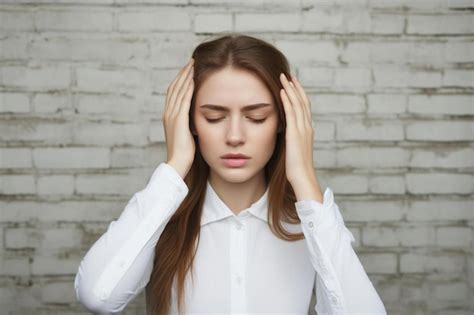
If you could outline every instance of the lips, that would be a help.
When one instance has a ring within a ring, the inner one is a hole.
[[[221,157],[221,158],[226,159],[249,159],[250,157],[243,154],[237,153],[229,153],[231,154],[227,154]]]

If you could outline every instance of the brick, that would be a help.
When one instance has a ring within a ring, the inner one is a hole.
[[[457,120],[455,121],[419,121],[412,123],[408,123],[406,127],[406,136],[407,140],[436,141],[438,142],[443,141],[469,141],[474,139],[474,129],[471,121],[467,121]]]
[[[220,14],[216,13],[214,14],[197,14],[194,18],[194,29],[196,33],[206,33],[221,32],[225,32],[232,31],[233,24],[232,21],[232,14]]]
[[[408,98],[408,112],[423,114],[440,114],[463,115],[472,115],[474,112],[474,97],[471,95],[436,95],[432,96],[426,95],[410,95]]]
[[[336,65],[337,63],[338,49],[334,43],[330,41],[321,40],[317,41],[304,41],[276,40],[275,46],[283,52],[292,63],[302,64],[313,63],[327,64]]]
[[[362,175],[336,175],[331,177],[327,179],[331,188],[339,193],[356,194],[362,194],[368,192],[368,180],[366,176]]]
[[[474,283],[474,255],[472,254],[470,254],[467,258],[467,272],[469,284],[472,288],[472,286]]]
[[[409,34],[428,34],[432,35],[437,34],[473,34],[472,21],[472,15],[466,14],[453,14],[451,15],[409,15],[407,18],[407,28],[406,32]]]
[[[0,222],[10,222],[8,221],[21,222],[38,221],[48,223],[61,221],[62,222],[79,222],[83,223],[90,222],[106,222],[120,215],[126,205],[126,201],[104,201],[98,200],[96,201],[65,201],[53,202],[31,201],[11,201],[13,202],[0,201]],[[63,210],[68,208],[68,212]]]
[[[71,79],[70,71],[68,68],[59,66],[54,66],[34,68],[28,68],[20,66],[2,66],[1,72],[3,76],[1,79],[2,84],[8,87],[26,88],[29,90],[37,90],[41,91],[43,90],[64,89],[69,86]]]
[[[198,43],[194,37],[185,34],[185,35],[179,37],[177,36],[171,40],[166,36],[158,37],[150,42],[150,59],[152,63],[158,69],[155,71],[169,73],[169,77],[164,84],[169,85],[176,76],[181,68],[185,66],[189,61],[191,57],[190,53]],[[177,68],[175,70],[169,70],[169,68]],[[173,71],[176,73],[172,76]],[[165,87],[164,91],[166,91]]]
[[[302,22],[301,29],[302,31],[311,32],[338,33],[342,33],[344,30],[344,15],[342,11],[330,10],[311,10],[309,11],[303,11],[301,16]]]
[[[176,32],[181,31],[189,31],[191,28],[191,19],[189,13],[183,10],[165,8],[160,10],[147,9],[146,11],[131,11],[119,12],[117,15],[118,30],[124,32],[156,31]]]
[[[334,69],[327,67],[303,67],[298,70],[299,75],[298,78],[303,87],[311,86],[314,87],[329,87],[333,85],[335,73]]]
[[[323,121],[319,121],[315,119],[313,119],[314,125],[314,132],[316,141],[333,141],[335,138],[335,125],[333,122]]]
[[[77,102],[75,108],[78,114],[88,117],[96,117],[113,118],[114,121],[127,122],[139,122],[145,119],[140,113],[140,111],[143,106],[143,100],[141,99],[115,95],[81,95],[76,98]]]
[[[91,38],[77,37],[72,35],[67,37],[56,37],[52,36],[40,38],[33,40],[31,44],[30,52],[37,59],[46,60],[69,61],[100,61],[109,64],[124,64],[136,60],[141,60],[147,58],[148,54],[148,50],[147,43],[141,39],[135,37],[127,38]]]
[[[399,122],[378,121],[374,120],[356,121],[354,119],[350,122],[342,122],[338,123],[336,137],[337,135],[337,140],[348,141],[392,141],[401,140],[404,138],[403,131],[403,127]]]
[[[30,31],[34,31],[34,25],[33,18],[30,12],[26,12],[19,10],[2,10],[0,13],[0,19],[2,27],[2,31],[11,31],[15,32]]]
[[[444,73],[442,85],[444,86],[463,87],[472,88],[474,85],[474,70],[456,69],[445,69]]]
[[[469,194],[473,192],[474,186],[473,176],[468,174],[431,173],[406,173],[406,183],[408,192],[415,194]]]
[[[45,253],[41,254],[36,254],[31,264],[31,274],[37,276],[60,275],[73,275],[77,273],[78,262],[76,258],[68,258],[60,257],[60,255],[55,253]]]
[[[16,93],[2,93],[0,96],[0,113],[28,113],[30,110],[30,100],[28,97],[28,95]]]
[[[474,62],[474,42],[448,40],[445,45],[444,53],[446,61],[456,63],[470,62]]]
[[[362,242],[364,246],[383,247],[390,247],[397,246],[399,243],[396,232],[395,228],[383,227],[376,227],[374,228],[370,227],[366,227],[362,229]]]
[[[23,121],[19,122],[14,120],[5,120],[0,123],[0,141],[8,141],[13,144],[16,140],[21,142],[28,141],[39,143],[60,144],[68,143],[72,137],[72,129],[69,123],[51,123],[35,121]]]
[[[313,165],[314,165],[316,169],[327,168],[332,168],[336,167],[336,154],[334,151],[328,150],[314,150],[313,153]]]
[[[440,87],[442,84],[442,75],[441,71],[435,70],[413,70],[397,66],[398,67],[390,66],[376,66],[373,71],[375,87],[405,88],[405,87],[422,88],[429,88]]]
[[[474,211],[472,211],[473,201],[471,200],[457,200],[435,199],[436,200],[422,201],[411,201],[408,207],[406,218],[410,221],[420,221],[424,222],[429,221],[449,221],[474,220]]]
[[[452,301],[457,300],[462,301],[468,298],[469,288],[465,282],[457,282],[453,283],[435,284],[434,289],[434,295],[438,298],[442,300]]]
[[[30,148],[0,148],[0,168],[3,169],[27,168],[31,168],[33,164],[32,161],[32,153]]]
[[[361,68],[338,68],[335,72],[335,77],[334,79],[335,87],[339,87],[354,89],[365,89],[369,88],[372,84],[371,77],[371,73],[369,69]]]
[[[371,32],[378,34],[402,34],[404,29],[405,19],[404,15],[384,14],[378,14],[372,16],[371,23]]]
[[[361,113],[365,112],[365,102],[364,98],[360,96],[346,95],[339,95],[323,94],[319,93],[316,95],[308,95],[310,100],[311,104],[312,113],[316,114],[333,113],[340,113],[344,114]]]
[[[347,10],[344,15],[344,19],[343,21],[346,26],[345,33],[370,33],[372,29],[370,13],[364,8],[363,10]]]
[[[397,176],[374,176],[369,179],[369,192],[376,194],[405,194],[405,178],[401,175]]]
[[[37,113],[70,113],[70,115],[73,111],[71,101],[67,95],[59,94],[45,94],[39,93],[34,96],[32,101],[34,110]]]
[[[397,258],[396,254],[392,253],[360,253],[358,255],[363,266],[365,270],[368,274],[395,274],[397,271]]]
[[[77,194],[95,194],[102,195],[100,194],[111,195],[131,195],[139,190],[143,181],[130,175],[111,174],[91,175],[81,174],[77,175],[75,185]]]
[[[114,92],[132,90],[145,87],[147,85],[145,73],[134,69],[104,69],[82,68],[76,69],[77,77],[77,89],[81,91],[98,92]]]
[[[336,152],[338,167],[365,168],[393,168],[406,167],[408,164],[408,160],[410,155],[409,151],[399,147],[370,147],[359,146],[355,147],[349,147],[338,149]]]
[[[6,37],[0,39],[0,59],[4,61],[11,60],[11,61],[16,60],[24,60],[28,58],[28,49],[27,51],[28,40],[22,37],[20,33],[16,36]],[[2,30],[7,30],[3,27],[5,27],[4,18],[9,19],[12,17],[6,17],[5,12],[0,12],[0,20],[2,20]],[[12,21],[6,22],[11,23]]]
[[[406,112],[407,108],[407,96],[398,94],[369,94],[367,98],[368,105],[367,108],[367,112],[371,114],[397,114]]]
[[[42,176],[39,176],[37,180],[37,195],[72,195],[74,192],[74,180],[73,176],[67,175],[46,175]]]
[[[199,5],[213,5],[234,6],[238,6],[261,7],[265,7],[272,8],[278,6],[278,7],[282,6],[287,7],[299,7],[299,1],[271,0],[214,0],[189,0],[190,4]]]
[[[412,152],[409,164],[410,167],[432,168],[432,167],[448,169],[457,168],[463,168],[474,167],[474,149],[470,148],[455,148],[438,148],[414,149]]]
[[[165,145],[160,145],[155,147],[139,148],[116,148],[112,149],[111,156],[111,167],[117,167],[121,168],[128,167],[140,167],[144,166],[153,167],[157,167],[162,160],[166,160],[167,156],[166,147]]]
[[[121,124],[91,123],[84,123],[78,124],[74,134],[74,143],[81,145],[90,145],[103,146],[122,145],[126,144],[133,145],[138,145],[138,146],[147,144],[147,137],[148,129],[147,125],[136,123]]]
[[[339,198],[335,190],[335,200],[343,214],[345,219],[351,222],[393,222],[393,221],[398,222],[404,217],[405,212],[403,202],[396,200],[391,201],[377,200],[360,201],[358,200],[348,200]]]
[[[396,302],[400,300],[401,298],[401,291],[402,293],[401,286],[398,284],[393,282],[391,283],[386,283],[382,285],[377,286],[377,292],[380,296],[385,305],[388,302]]]
[[[103,32],[112,31],[113,25],[113,12],[100,10],[96,8],[93,10],[75,8],[77,9],[71,10],[48,9],[50,10],[41,9],[35,13],[35,22],[36,28],[40,31],[78,31]]]
[[[77,303],[75,292],[73,288],[71,288],[71,283],[62,281],[60,282],[49,282],[42,286],[41,293],[41,301],[44,303],[59,303],[61,304],[68,303],[72,304]]]
[[[371,60],[371,44],[366,42],[358,41],[352,40],[354,41],[348,41],[345,46],[341,48],[341,52],[340,57],[341,61],[348,63],[356,63],[360,64],[369,63]]]
[[[451,253],[440,254],[430,253],[425,254],[417,253],[405,253],[400,255],[400,272],[405,273],[422,273],[462,274],[465,266],[464,255]]]
[[[110,165],[110,152],[108,148],[78,147],[70,147],[68,148],[37,148],[33,149],[33,157],[35,166],[39,168],[63,169],[100,168],[108,168]]]
[[[18,194],[32,194],[36,193],[35,179],[33,175],[2,175],[2,179],[0,182],[0,194],[7,194],[11,195]]]
[[[242,32],[268,31],[291,32],[297,32],[300,28],[300,15],[291,13],[286,14],[284,13],[262,14],[237,13],[235,16],[235,31]],[[282,21],[286,21],[283,24]]]
[[[0,256],[0,269],[2,272],[2,276],[29,276],[30,272],[29,257],[9,257],[2,253]]]
[[[410,226],[406,225],[397,229],[397,234],[400,241],[400,245],[404,247],[424,247],[437,245],[435,234],[435,229],[430,226]]]
[[[83,236],[81,231],[76,228],[50,228],[45,229],[37,228],[9,228],[5,229],[5,247],[11,249],[34,248],[40,250],[50,249],[73,248],[80,247]]]
[[[446,226],[444,227],[438,227],[436,230],[436,238],[438,245],[448,248],[472,248],[472,229],[468,227]]]

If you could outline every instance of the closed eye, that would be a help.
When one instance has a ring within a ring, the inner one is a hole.
[[[259,124],[263,123],[266,119],[267,118],[263,119],[249,119],[258,124]],[[207,121],[211,123],[216,123],[224,118],[214,119],[210,119],[206,118]]]

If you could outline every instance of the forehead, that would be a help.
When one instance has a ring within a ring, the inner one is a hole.
[[[268,103],[272,104],[272,96],[269,90],[260,78],[252,72],[244,70],[227,67],[209,75],[201,85],[196,95],[196,103],[199,107],[204,104],[213,104],[233,109],[241,109],[248,105],[262,103]]]

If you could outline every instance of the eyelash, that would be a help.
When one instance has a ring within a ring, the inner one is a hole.
[[[210,123],[216,123],[222,119],[224,118],[216,119],[207,119],[206,117],[206,120]],[[258,124],[259,124],[263,123],[266,119],[266,118],[264,119],[257,120],[255,119],[250,119],[254,122]]]

